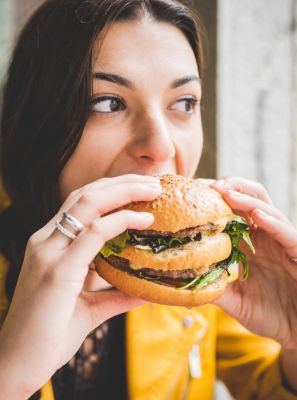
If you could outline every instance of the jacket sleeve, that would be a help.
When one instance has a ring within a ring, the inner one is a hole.
[[[273,400],[297,400],[297,395],[286,389],[283,383],[280,362],[280,352],[281,346],[274,340],[254,335],[248,331],[237,321],[226,314],[222,310],[218,309],[217,330],[217,377],[223,381],[229,389],[231,394],[238,400],[251,400],[249,399],[262,400],[266,399]]]

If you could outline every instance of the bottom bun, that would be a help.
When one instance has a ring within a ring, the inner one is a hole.
[[[182,289],[177,289],[134,276],[124,271],[117,269],[108,263],[103,259],[97,259],[96,267],[97,273],[113,286],[130,295],[154,303],[177,306],[182,306],[191,307],[208,303],[211,303],[222,295],[227,285],[228,277],[226,270],[217,281],[200,290]]]

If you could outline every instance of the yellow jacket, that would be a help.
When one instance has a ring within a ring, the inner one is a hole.
[[[216,376],[224,381],[235,398],[241,400],[249,399],[290,400],[297,400],[297,396],[290,393],[283,387],[279,365],[279,354],[280,346],[273,340],[259,337],[250,333],[235,320],[228,316],[215,306],[209,305],[195,308],[190,310],[185,308],[162,306],[149,303],[127,314],[126,335],[129,400],[209,400],[213,398],[213,385]],[[0,323],[3,322],[8,306],[4,291],[4,282],[7,271],[7,265],[4,259],[0,255]],[[42,388],[42,400],[55,400],[50,382]],[[195,377],[191,377],[190,364],[192,372]]]

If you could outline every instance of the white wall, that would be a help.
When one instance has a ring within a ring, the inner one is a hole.
[[[294,88],[293,115],[293,147],[293,180],[294,184],[293,189],[293,220],[296,227],[297,225],[297,3],[295,0],[294,5],[294,18],[295,22],[294,27],[294,69],[293,68],[294,74]]]
[[[293,192],[292,188],[293,178],[293,85],[294,81],[293,66],[293,0],[218,0],[218,149],[218,175],[239,175],[262,182],[267,188],[276,204],[288,215],[293,215]]]
[[[11,22],[10,18],[11,14],[11,0],[0,0],[0,82],[3,77],[7,64],[10,52],[10,48],[11,26]]]

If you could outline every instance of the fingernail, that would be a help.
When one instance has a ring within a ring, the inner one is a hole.
[[[149,186],[148,187],[154,191],[161,192],[162,190],[162,188],[160,184],[156,183],[151,183],[147,185]]]
[[[232,190],[226,190],[225,194],[226,193],[228,193],[230,196],[235,197],[241,197],[243,196],[242,193]]]
[[[269,215],[262,211],[263,210],[258,209],[254,209],[254,213],[255,211],[260,217],[265,218],[269,218]]]
[[[138,213],[142,218],[146,219],[151,220],[153,220],[154,217],[153,214],[145,212],[140,212]]]
[[[223,188],[226,184],[226,181],[224,179],[220,179],[216,181],[211,185],[213,185],[219,188]]]

